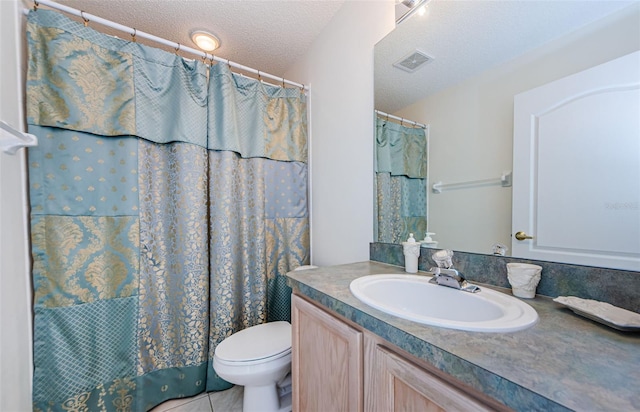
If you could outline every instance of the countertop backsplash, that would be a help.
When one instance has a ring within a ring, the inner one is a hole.
[[[454,251],[453,263],[455,268],[461,272],[468,281],[488,284],[506,288],[511,288],[507,279],[506,264],[511,262],[532,263],[542,267],[542,277],[537,289],[537,294],[549,297],[566,296],[573,296],[607,302],[613,305],[629,310],[640,313],[640,272],[577,265],[490,255]],[[402,245],[385,243],[370,243],[370,260],[404,267],[404,259]],[[431,253],[436,249],[421,248],[418,265],[420,270],[427,271],[436,265],[431,259]]]

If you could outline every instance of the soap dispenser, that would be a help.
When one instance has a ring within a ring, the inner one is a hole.
[[[408,273],[416,273],[418,270],[418,260],[420,253],[420,243],[415,240],[411,232],[407,241],[402,243],[403,247],[403,251],[405,259],[405,271]]]
[[[430,232],[426,232],[425,237],[420,243],[421,243],[421,247],[432,248],[437,248],[438,242],[433,240],[431,236],[435,235],[437,233]]]

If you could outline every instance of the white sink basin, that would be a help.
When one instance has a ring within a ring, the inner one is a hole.
[[[383,274],[360,277],[351,282],[350,290],[360,301],[384,312],[409,320],[429,325],[469,331],[494,332],[509,332],[522,330],[534,325],[538,318],[537,312],[529,305],[514,297],[483,287],[480,292],[472,293],[429,283],[430,276],[395,274]]]

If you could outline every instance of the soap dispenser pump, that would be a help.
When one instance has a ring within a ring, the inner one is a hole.
[[[410,233],[407,241],[402,243],[403,247],[403,252],[405,259],[405,271],[408,273],[416,273],[418,270],[418,260],[420,253],[420,243],[416,242],[415,238],[413,237],[413,233]]]
[[[422,247],[431,248],[437,248],[438,242],[433,240],[431,236],[435,235],[437,233],[431,232],[426,232],[425,237],[425,238],[420,242]]]

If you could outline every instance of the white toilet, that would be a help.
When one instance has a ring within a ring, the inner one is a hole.
[[[291,401],[290,394],[283,397],[282,405],[279,397],[277,383],[283,379],[291,370],[291,325],[284,321],[279,321],[253,326],[238,332],[224,339],[215,349],[213,366],[217,374],[225,380],[231,383],[244,386],[243,412],[280,412],[291,411]]]

